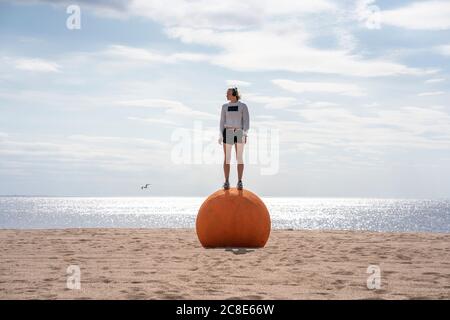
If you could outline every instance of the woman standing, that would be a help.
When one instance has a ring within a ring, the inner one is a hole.
[[[237,189],[242,191],[243,187],[242,179],[244,167],[243,158],[243,153],[244,145],[247,141],[247,133],[249,129],[249,114],[247,105],[240,101],[240,95],[237,87],[228,88],[226,95],[228,102],[223,105],[221,110],[220,127],[221,134],[219,140],[220,145],[223,141],[224,159],[224,163],[223,167],[224,171],[225,181],[223,185],[224,190],[228,190],[230,188],[229,179],[231,154],[231,150],[234,143],[235,145],[237,163],[238,178]]]

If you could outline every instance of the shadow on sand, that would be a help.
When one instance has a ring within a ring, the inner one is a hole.
[[[245,254],[255,251],[254,249],[240,248],[226,248],[225,251],[230,251],[234,254],[236,255]]]

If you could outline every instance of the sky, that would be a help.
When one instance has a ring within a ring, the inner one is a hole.
[[[450,189],[450,1],[330,1],[251,0],[247,1],[176,0],[88,1],[0,0],[0,195],[95,196],[207,196],[220,188],[223,182],[223,149],[218,143],[221,106],[226,102],[227,87],[238,86],[250,112],[250,128],[244,154],[244,187],[260,196],[303,197],[449,198]],[[232,187],[237,181],[234,154],[230,180]],[[152,185],[143,191],[140,187],[147,183]]]

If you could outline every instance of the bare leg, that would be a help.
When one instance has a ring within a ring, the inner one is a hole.
[[[236,151],[236,157],[238,165],[237,164],[238,176],[238,181],[242,180],[243,173],[244,167],[243,158],[243,154],[244,144],[242,143],[236,143],[236,147],[235,145]]]
[[[238,181],[242,180],[243,172],[244,168],[244,164],[238,164]]]
[[[225,179],[227,181],[229,181],[230,167],[231,155],[231,151],[232,145],[230,144],[223,143],[224,157],[224,162],[223,166]]]

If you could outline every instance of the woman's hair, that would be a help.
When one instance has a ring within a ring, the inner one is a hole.
[[[236,96],[237,100],[240,100],[241,99],[241,95],[237,87],[232,87],[228,89],[232,91],[232,95],[235,96]]]

